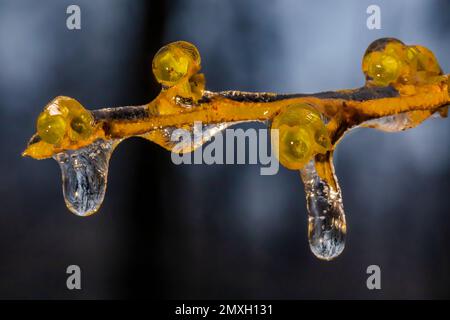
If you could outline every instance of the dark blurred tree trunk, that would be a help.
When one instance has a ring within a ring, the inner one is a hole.
[[[132,181],[130,190],[123,190],[128,193],[129,203],[123,213],[126,217],[128,231],[126,249],[127,253],[123,260],[122,288],[121,297],[126,298],[164,298],[164,291],[163,270],[159,268],[159,261],[161,256],[162,238],[159,232],[164,214],[163,199],[159,190],[159,182],[169,176],[170,164],[164,156],[166,152],[158,146],[137,138],[127,141],[129,151],[128,155],[133,154],[128,159],[130,179]],[[135,64],[131,65],[134,84],[127,86],[134,88],[132,101],[150,101],[157,95],[160,89],[153,77],[151,70],[151,61],[153,56],[162,45],[162,39],[166,7],[164,1],[146,1],[145,6],[145,23],[142,27],[140,50],[136,50]]]

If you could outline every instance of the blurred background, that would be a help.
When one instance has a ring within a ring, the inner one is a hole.
[[[364,83],[359,63],[366,48],[374,39],[387,36],[400,38],[404,43],[425,45],[435,53],[444,71],[450,72],[450,1],[316,1],[204,0],[136,1],[115,0],[77,1],[23,1],[1,0],[0,5],[0,299],[102,298],[209,299],[219,298],[324,299],[385,299],[450,298],[450,243],[447,237],[450,230],[450,129],[449,120],[433,119],[410,131],[392,134],[365,129],[357,130],[348,135],[338,147],[335,162],[343,193],[349,231],[345,252],[333,262],[318,261],[310,252],[307,240],[306,211],[303,188],[298,173],[282,168],[276,176],[260,176],[258,165],[173,165],[170,153],[147,141],[135,138],[127,140],[118,147],[111,159],[108,190],[103,206],[97,214],[88,218],[80,218],[68,212],[63,201],[59,168],[53,160],[37,161],[19,156],[35,129],[35,120],[42,108],[57,95],[73,96],[88,108],[145,104],[160,91],[151,74],[151,59],[160,46],[173,40],[188,40],[200,49],[208,90],[238,89],[250,91],[309,92],[357,87]],[[82,291],[66,289],[66,267],[72,264],[80,265],[82,272]],[[382,290],[369,291],[366,287],[366,267],[372,264],[380,265]],[[375,3],[381,7],[381,30],[370,30],[366,27],[367,7]],[[81,30],[68,30],[66,9],[72,3],[81,7]]]

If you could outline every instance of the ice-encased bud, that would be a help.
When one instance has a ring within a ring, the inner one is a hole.
[[[200,68],[201,58],[200,60],[200,55],[196,47],[191,43],[184,41],[176,41],[163,46],[155,55],[152,62],[152,69],[157,81],[166,86],[172,86],[178,83],[182,80],[195,74]]]
[[[325,124],[322,119],[320,113],[309,103],[298,103],[285,106],[281,110],[274,118],[271,125],[271,129],[279,131],[278,135],[271,137],[273,149],[281,164],[287,168],[293,170],[297,170],[303,168],[316,153],[326,153],[331,147],[331,142]]]

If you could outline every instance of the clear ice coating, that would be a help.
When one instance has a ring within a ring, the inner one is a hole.
[[[56,154],[54,158],[59,164],[61,169],[62,177],[63,192],[66,205],[70,211],[79,216],[87,216],[96,212],[102,204],[105,195],[109,162],[112,153],[115,147],[120,142],[119,140],[111,141],[97,140],[86,147],[75,150],[70,150]]]
[[[301,171],[301,176],[304,184],[306,197],[308,216],[308,236],[310,248],[314,255],[320,259],[327,260],[331,260],[339,256],[343,251],[345,247],[346,229],[346,221],[342,201],[341,192],[339,187],[335,190],[319,177],[315,168],[313,159]]]
[[[389,132],[397,132],[413,128],[419,125],[420,123],[412,119],[414,112],[413,110],[412,112],[408,112],[387,116],[381,118],[370,120],[365,122],[360,126],[372,128],[382,131]]]
[[[162,141],[153,141],[164,147],[172,150],[176,152],[190,152],[195,150],[210,140],[214,136],[229,127],[236,124],[242,123],[247,121],[238,121],[234,122],[228,122],[213,124],[204,124],[200,122],[194,122],[194,124],[185,128],[171,127],[167,127],[160,130]],[[190,138],[179,141],[179,136],[181,136],[174,131],[181,130]],[[152,140],[151,138],[151,134],[143,134],[142,137]]]

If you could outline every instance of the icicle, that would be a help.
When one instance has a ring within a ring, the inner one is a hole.
[[[103,141],[105,140],[97,140],[86,147],[75,150],[69,150],[55,155],[54,158],[60,165],[62,176],[63,192],[66,205],[70,211],[79,216],[87,216],[96,212],[102,204],[107,186],[107,179],[109,160],[114,149],[121,140]]]
[[[346,230],[346,221],[342,201],[341,192],[339,187],[335,190],[325,181],[319,177],[315,168],[314,160],[312,160],[301,171],[301,177],[303,181],[305,189],[308,214],[308,237],[311,251],[319,258],[325,260],[331,260],[340,255],[343,251],[345,246]]]

